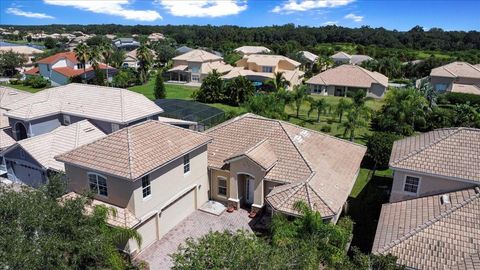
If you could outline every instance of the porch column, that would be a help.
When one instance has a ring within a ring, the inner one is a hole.
[[[344,87],[344,97],[348,97],[347,96],[348,87]]]
[[[238,180],[239,175],[231,173],[229,181],[229,193],[228,204],[229,206],[232,205],[237,209],[241,208],[240,207],[239,192],[239,178]]]

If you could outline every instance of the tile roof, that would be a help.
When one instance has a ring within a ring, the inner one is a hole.
[[[4,51],[2,52],[8,51],[12,51],[18,54],[29,55],[38,54],[43,53],[43,51],[39,49],[28,46],[22,45],[18,46],[17,45],[13,46],[0,46],[0,51]]]
[[[39,69],[38,67],[34,67],[30,69],[25,71],[24,74],[27,75],[38,75],[39,73]]]
[[[87,120],[83,120],[72,124],[68,126],[61,126],[48,133],[40,135],[19,141],[16,143],[20,146],[41,165],[46,169],[50,169],[58,171],[64,171],[65,169],[63,163],[55,160],[54,157],[101,138],[105,136],[105,134]]]
[[[300,52],[302,56],[303,57],[308,60],[312,62],[313,62],[317,61],[318,57],[317,55],[312,53],[308,51],[302,51]]]
[[[241,152],[232,156],[224,161],[227,162],[242,156],[246,156],[260,166],[263,170],[268,170],[274,166],[278,160],[275,154],[272,149],[268,139],[265,139],[260,142],[249,149]]]
[[[83,74],[94,70],[94,67],[92,66],[89,67],[84,70],[82,69],[75,69],[71,67],[67,66],[68,67],[61,67],[53,68],[53,70],[67,77],[73,77],[83,75]],[[107,69],[107,65],[100,62],[98,68],[103,70],[106,69]],[[111,70],[115,68],[108,66],[109,70]]]
[[[74,52],[61,52],[45,58],[39,60],[35,63],[48,64],[53,64],[59,60],[63,59],[67,59],[73,63],[73,64],[77,64],[79,62],[78,61]]]
[[[467,255],[464,256],[460,262],[450,268],[452,270],[479,270],[480,268],[480,250],[479,252]]]
[[[130,51],[126,54],[126,58],[128,57],[132,57],[130,58],[137,60],[137,51],[138,49],[139,48],[135,49],[131,51]],[[156,52],[154,50],[150,49],[148,49],[153,56],[156,57]]]
[[[219,61],[224,59],[222,57],[203,50],[195,49],[175,57],[171,60],[180,60],[192,62],[207,62],[217,60]]]
[[[435,68],[431,70],[430,76],[444,77],[453,78],[461,77],[470,78],[480,78],[480,68],[477,67],[469,63],[465,62],[453,62],[446,65]]]
[[[477,85],[461,84],[453,83],[452,86],[451,92],[464,93],[471,94],[475,94],[480,95],[480,85],[476,86]]]
[[[357,65],[363,63],[361,62],[373,60],[373,58],[367,55],[352,55],[351,58],[350,62],[353,64]]]
[[[320,210],[323,216],[330,216],[338,211],[345,202],[355,181],[355,177],[366,149],[362,146],[288,123],[282,121],[269,119],[252,114],[245,114],[206,131],[213,139],[208,151],[209,166],[215,168],[221,168],[225,165],[225,161],[232,157],[255,149],[255,155],[264,159],[260,163],[270,164],[275,156],[277,160],[273,167],[266,173],[265,180],[271,180],[286,184],[275,188],[267,197],[267,202],[278,210],[290,213],[297,213],[292,207],[298,198],[303,198],[306,202]],[[267,147],[272,153],[267,152]]]
[[[126,124],[130,122],[163,112],[161,108],[141,94],[124,89],[109,87],[105,87],[83,84],[72,83],[67,85],[45,89],[19,101],[5,106],[8,111],[6,115],[10,117],[28,120],[41,118],[47,116],[61,113],[79,116],[87,118],[122,124]]]
[[[107,217],[107,223],[113,226],[129,228],[135,227],[137,225],[142,221],[138,218],[130,211],[126,208],[122,208],[115,205],[104,202],[96,199],[92,199],[90,204],[86,205],[85,210],[88,215],[93,211],[96,206],[102,206],[107,207],[111,209],[115,209],[116,214],[110,213]],[[73,200],[82,196],[74,192],[70,192],[62,196],[61,201],[65,202],[67,200]]]
[[[0,151],[1,151],[11,146],[17,142],[13,139],[12,129],[10,128],[2,128],[4,129],[0,129]]]
[[[211,138],[201,133],[178,127],[168,124],[152,120],[124,128],[92,143],[80,147],[64,154],[56,157],[57,161],[73,164],[128,179],[133,181],[144,175],[189,152],[198,147],[211,141]]]
[[[355,65],[344,64],[340,66],[330,69],[318,74],[306,81],[307,84],[332,85],[339,86],[343,86],[365,88],[370,88],[373,83],[377,83],[386,87],[388,86],[388,78],[382,74],[376,72],[372,72],[365,69],[359,66]]]
[[[271,50],[263,46],[242,46],[240,47],[235,49],[234,51],[243,53],[244,54],[254,54],[269,53],[270,51]]]
[[[466,264],[475,259],[474,255],[480,251],[480,189],[476,187],[459,191],[414,199],[400,202],[383,204],[372,252],[383,254],[392,254],[398,258],[397,263],[415,269],[450,269],[454,266],[462,267],[462,263]]]
[[[0,86],[0,108],[4,108],[9,105],[32,95],[32,93],[27,92],[8,87]]]
[[[399,140],[394,143],[390,160],[390,167],[398,169],[412,170],[418,172],[472,181],[480,184],[480,168],[477,163],[480,159],[480,129],[468,128],[451,128],[447,129],[440,129]]]
[[[203,63],[201,66],[200,73],[205,74],[207,74],[213,72],[213,70],[215,70],[219,73],[225,73],[231,71],[234,67],[221,61],[216,61],[218,62],[213,62]]]
[[[344,52],[340,51],[341,52],[338,52],[331,56],[329,57],[336,59],[336,58],[345,59],[350,59],[351,57],[352,56]]]
[[[257,54],[253,54],[244,57],[248,63],[254,63],[260,66],[276,66],[278,65],[280,61],[284,61],[288,62],[294,66],[297,67],[301,65],[302,64],[289,58],[281,55],[271,55]]]

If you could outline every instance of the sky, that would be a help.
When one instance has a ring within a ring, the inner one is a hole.
[[[480,0],[319,0],[106,0],[102,1],[96,0],[0,0],[0,24],[36,25],[53,24],[119,24],[134,25],[138,24],[151,25],[181,24],[259,26],[280,25],[289,23],[312,26],[336,25],[355,28],[367,25],[373,27],[381,27],[403,31],[408,30],[417,25],[422,26],[426,29],[437,27],[447,30],[480,30]]]

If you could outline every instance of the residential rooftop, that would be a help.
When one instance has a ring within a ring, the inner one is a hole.
[[[380,73],[367,70],[361,67],[356,65],[345,64],[340,66],[327,70],[314,76],[305,82],[308,84],[330,85],[341,86],[353,87],[366,88],[370,88],[374,83],[379,84],[383,86],[388,87],[388,78],[384,75]]]
[[[175,57],[171,60],[178,61],[182,61],[180,60],[191,62],[203,62],[220,61],[224,59],[222,57],[206,51],[197,49],[195,49]]]
[[[4,114],[8,111],[3,108],[11,104],[28,97],[32,95],[31,93],[11,88],[7,87],[0,86],[0,129],[10,126],[9,125],[8,117]]]
[[[380,254],[392,254],[398,258],[397,263],[412,269],[479,269],[478,255],[480,251],[480,201],[480,189],[476,187],[463,190],[387,204],[383,205],[378,224],[372,252]]]
[[[323,217],[331,217],[338,213],[347,198],[354,184],[360,163],[366,151],[366,147],[312,130],[307,129],[282,121],[265,118],[252,114],[245,114],[206,131],[205,133],[213,138],[213,142],[208,146],[208,161],[211,168],[222,169],[233,158],[244,154],[267,171],[264,179],[285,184],[275,187],[265,200],[276,210],[291,214],[298,214],[293,205],[297,200],[302,200],[308,203],[311,208],[320,212]]]
[[[463,77],[461,78],[471,78],[480,79],[480,68],[469,63],[465,62],[454,62],[438,67],[431,70],[430,76],[453,78]]]
[[[301,65],[302,64],[298,62],[287,57],[280,55],[273,55],[255,54],[251,54],[253,55],[248,55],[243,58],[249,63],[254,63],[260,66],[276,66],[278,65],[280,61],[284,61],[288,62],[294,66],[297,67]],[[238,60],[241,61],[243,60]]]
[[[211,138],[201,133],[157,121],[151,120],[124,128],[103,138],[56,157],[57,160],[62,162],[92,169],[101,172],[133,181],[146,174],[168,163],[173,160],[186,154],[197,148],[210,142]]]
[[[242,53],[247,55],[250,54],[257,54],[266,53],[270,53],[271,50],[263,46],[242,46],[240,47],[235,49],[234,51]]]
[[[480,156],[480,129],[468,128],[456,128],[438,129],[433,131],[410,137],[397,141],[393,145],[392,153],[390,159],[390,167],[395,169],[411,171],[466,181],[480,183],[480,168],[479,164]]]
[[[66,114],[121,124],[125,124],[151,116],[159,114],[163,111],[151,101],[141,94],[124,89],[118,88],[97,86],[84,84],[72,83],[67,85],[46,89],[4,107],[9,111],[4,115],[17,119],[28,120],[32,120],[52,115],[61,114]]]

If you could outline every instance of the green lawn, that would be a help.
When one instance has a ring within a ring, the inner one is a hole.
[[[193,93],[197,88],[195,87],[184,86],[184,85],[165,84],[167,94],[167,98],[174,99],[183,99],[190,100]],[[144,95],[149,99],[154,100],[154,94],[153,92],[155,81],[153,78],[146,83],[147,84],[135,86],[128,88],[129,90],[140,93]]]
[[[15,88],[16,89],[21,90],[32,93],[36,93],[37,92],[45,89],[49,87],[39,88],[34,88],[30,86],[26,86],[21,84],[16,85],[12,84],[5,84],[5,86],[7,86],[11,88]]]

